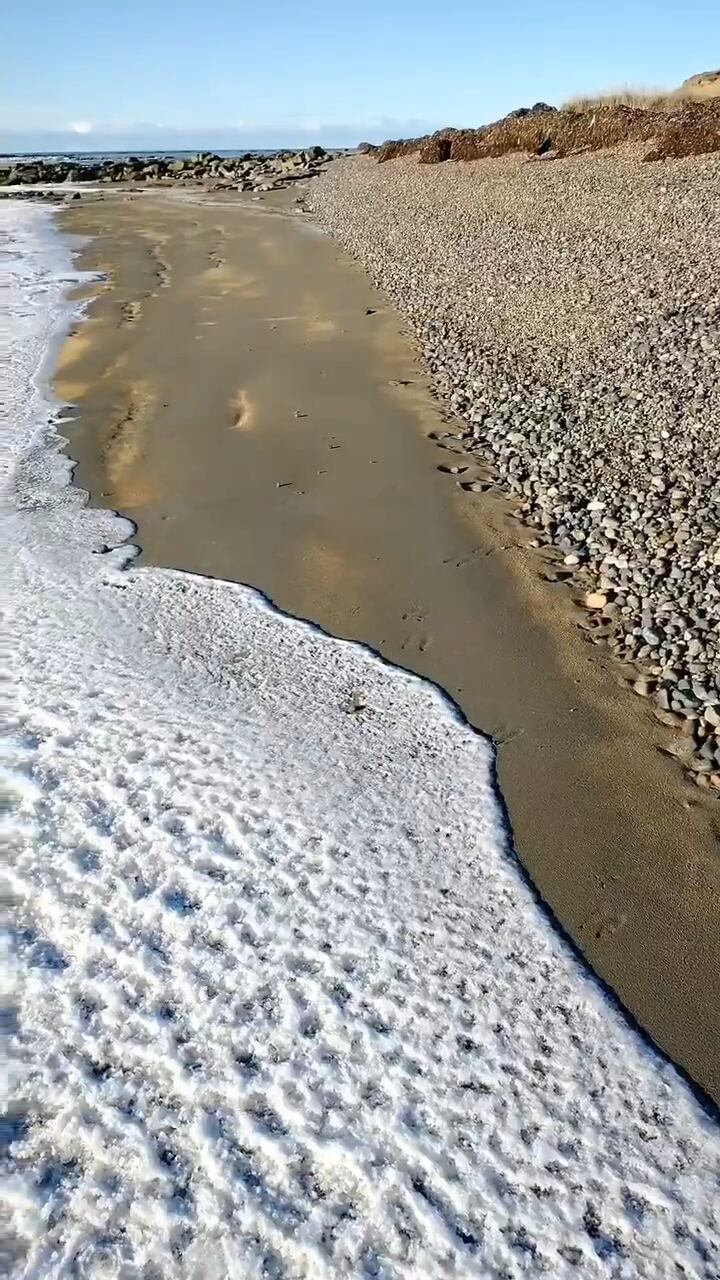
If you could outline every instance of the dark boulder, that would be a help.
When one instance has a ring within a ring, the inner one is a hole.
[[[419,152],[419,162],[425,164],[435,164],[445,162],[451,158],[452,140],[452,134],[442,134],[432,136],[422,143]]]

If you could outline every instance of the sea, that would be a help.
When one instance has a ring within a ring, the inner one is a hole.
[[[104,161],[124,162],[134,158],[147,159],[183,160],[210,154],[228,159],[239,158],[245,156],[266,156],[276,154],[280,151],[291,150],[295,151],[302,150],[302,147],[277,147],[273,148],[245,148],[240,150],[210,149],[205,151],[191,150],[162,150],[43,152],[15,153],[11,155],[0,156],[0,167],[19,162],[42,161],[55,163],[68,162],[82,166],[94,165]],[[348,149],[326,148],[329,154],[345,154]]]

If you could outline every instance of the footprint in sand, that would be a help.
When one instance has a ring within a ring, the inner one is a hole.
[[[120,327],[131,327],[136,324],[141,317],[142,313],[142,304],[136,300],[125,303],[121,308],[121,314]]]
[[[218,291],[221,296],[231,294],[249,299],[254,299],[262,296],[263,291],[257,276],[242,272],[238,272],[224,260],[213,262],[201,272],[197,282],[205,287],[210,286],[213,292],[205,297],[211,299]]]
[[[156,392],[147,381],[139,380],[128,387],[125,405],[123,410],[107,432],[101,448],[109,487],[109,494],[113,495],[116,505],[138,505],[153,497],[149,477],[140,466],[145,448],[147,424],[157,409],[158,398]]]
[[[171,275],[168,263],[163,260],[161,253],[161,244],[157,243],[152,243],[148,248],[147,252],[152,264],[155,277],[160,288],[169,287]]]
[[[612,937],[624,924],[627,916],[622,912],[606,911],[602,906],[584,922],[582,927],[597,940]]]

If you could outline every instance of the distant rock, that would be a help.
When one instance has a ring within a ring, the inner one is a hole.
[[[552,113],[558,111],[555,107],[543,102],[537,102],[531,107],[521,107],[510,112],[505,118],[507,120],[523,118],[529,116]]]
[[[322,146],[315,146],[299,151],[283,151],[262,155],[250,153],[235,157],[221,157],[211,152],[199,152],[193,157],[173,159],[168,156],[135,157],[118,160],[109,158],[86,164],[64,160],[17,161],[0,166],[0,187],[13,184],[108,183],[163,185],[193,183],[206,189],[269,190],[316,176],[333,157]]]

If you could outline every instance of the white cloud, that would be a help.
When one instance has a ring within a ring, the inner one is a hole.
[[[82,120],[80,121],[73,122],[68,126],[72,132],[82,135],[92,133],[92,126],[91,122]]]

